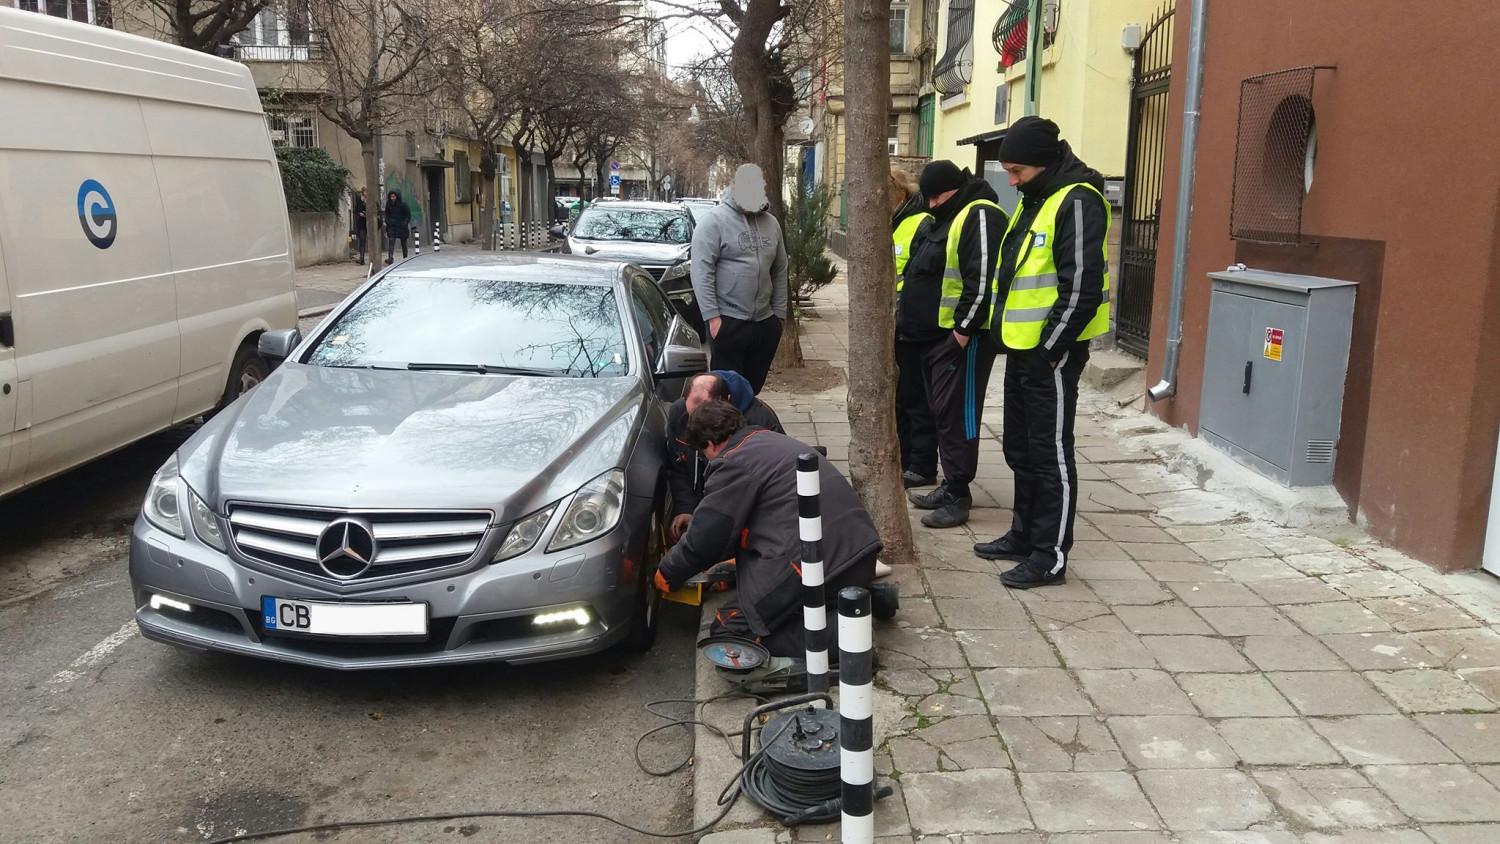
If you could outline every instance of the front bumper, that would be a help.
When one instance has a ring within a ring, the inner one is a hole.
[[[606,649],[626,636],[637,585],[635,573],[627,562],[627,532],[623,524],[595,542],[551,554],[539,549],[513,559],[425,582],[380,588],[353,594],[338,594],[244,565],[193,540],[177,539],[139,518],[132,534],[130,569],[138,625],[144,637],[171,644],[341,670],[360,670],[500,661],[521,664],[584,655]],[[352,638],[295,638],[266,633],[261,623],[262,596],[323,601],[414,601],[429,605],[429,633],[424,641]],[[562,630],[536,627],[531,620],[540,613],[583,606],[589,611],[589,623]],[[153,593],[193,605],[192,612],[150,606]]]

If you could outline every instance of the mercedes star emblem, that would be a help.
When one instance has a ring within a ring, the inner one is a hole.
[[[316,546],[316,552],[319,566],[332,577],[342,580],[353,579],[365,573],[371,566],[376,556],[377,548],[372,529],[368,523],[356,518],[340,518],[330,523],[320,534]]]

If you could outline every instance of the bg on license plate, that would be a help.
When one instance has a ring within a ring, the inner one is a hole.
[[[425,603],[340,603],[293,600],[266,596],[262,598],[263,625],[267,632],[315,635],[358,637],[425,636],[428,631],[428,609]]]

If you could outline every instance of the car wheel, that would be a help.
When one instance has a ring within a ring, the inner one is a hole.
[[[665,536],[664,523],[659,509],[653,511],[640,570],[639,586],[630,621],[629,631],[622,645],[626,651],[639,653],[647,651],[654,645],[659,624],[659,611],[663,596],[654,585],[654,576],[665,550]]]
[[[264,359],[259,356],[254,345],[247,341],[239,347],[231,365],[225,389],[220,402],[213,412],[216,413],[231,404],[239,397],[265,380],[269,374],[269,368]]]

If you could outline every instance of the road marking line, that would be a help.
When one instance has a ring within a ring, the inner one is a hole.
[[[74,661],[68,668],[57,673],[50,681],[56,691],[83,677],[85,671],[102,661],[137,633],[137,624],[133,618],[115,632],[94,646]]]
[[[122,578],[91,582],[63,588],[53,595],[52,600],[64,600],[83,596],[89,593],[118,585],[127,582]]]

